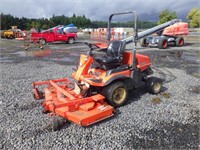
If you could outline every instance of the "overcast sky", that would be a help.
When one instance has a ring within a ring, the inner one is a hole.
[[[200,0],[0,0],[0,12],[6,14],[10,14],[17,17],[38,18],[49,18],[53,15],[61,15],[70,16],[74,13],[77,15],[84,15],[92,20],[107,20],[109,15],[113,13],[125,11],[130,11],[135,10],[140,18],[140,19],[145,20],[157,20],[159,14],[163,9],[167,9],[170,11],[176,11],[178,18],[185,20],[187,14],[189,10],[196,6],[200,6]]]

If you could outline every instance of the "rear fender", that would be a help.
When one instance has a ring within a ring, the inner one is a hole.
[[[123,81],[128,90],[132,90],[131,89],[140,87],[143,83],[142,78],[142,73],[140,69],[138,69],[132,72],[132,78],[124,75],[117,75],[111,78],[106,82],[104,86],[106,86],[113,82],[121,80],[122,81]]]
[[[104,86],[106,86],[113,82],[117,80],[122,80],[122,81],[126,79],[130,79],[131,78],[124,75],[117,75],[111,78],[107,81],[106,82]]]

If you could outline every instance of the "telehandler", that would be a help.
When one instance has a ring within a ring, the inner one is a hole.
[[[138,33],[138,39],[140,39],[140,46],[142,47],[146,47],[149,45],[157,45],[159,49],[166,49],[170,43],[174,43],[176,45],[174,46],[180,47],[184,45],[184,40],[183,36],[188,35],[188,23],[184,22],[183,22],[179,19],[174,19],[172,20],[162,24],[146,30]],[[132,36],[129,37],[122,40],[127,42],[125,43],[132,42],[133,38]],[[154,32],[154,35],[150,35],[153,34]]]

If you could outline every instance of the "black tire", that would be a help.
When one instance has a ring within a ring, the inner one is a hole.
[[[184,41],[183,37],[178,37],[176,40],[176,46],[179,47],[180,47],[184,45]]]
[[[9,35],[9,39],[13,39],[15,37],[13,35]]]
[[[10,35],[7,35],[6,38],[9,39],[10,39]]]
[[[106,99],[110,105],[112,105],[114,107],[118,107],[123,105],[126,101],[128,93],[128,91],[124,83],[125,82],[118,81],[116,81],[107,86],[103,89],[103,94],[106,98]]]
[[[162,86],[162,80],[158,78],[154,77],[151,77],[147,79],[146,84],[146,89],[149,93],[153,94],[157,94],[160,93]]]
[[[53,116],[52,126],[52,130],[55,131],[59,130],[60,129],[59,120],[58,116]]]
[[[158,48],[161,49],[166,49],[168,45],[168,42],[166,38],[160,38],[158,42]]]
[[[148,42],[147,44],[147,39],[146,38],[142,38],[140,41],[141,48],[142,47],[146,47],[150,44]]]
[[[42,112],[42,113],[47,114],[51,112],[49,110],[45,110],[45,107]]]
[[[74,42],[74,38],[70,37],[68,40],[69,45],[70,44],[73,44]]]
[[[34,99],[38,100],[43,99],[44,99],[44,93],[40,91],[36,88],[37,94],[36,96],[33,92]]]
[[[46,40],[44,39],[40,39],[39,42],[41,45],[45,45],[46,44]]]

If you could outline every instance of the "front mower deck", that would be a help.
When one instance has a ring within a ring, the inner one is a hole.
[[[87,126],[94,123],[112,116],[113,114],[113,107],[104,102],[105,97],[99,94],[98,94],[88,97],[84,97],[79,94],[76,94],[72,88],[68,88],[69,83],[68,79],[59,79],[55,80],[45,81],[39,82],[35,82],[32,84],[33,88],[34,96],[37,99],[41,99],[44,94],[45,101],[43,102],[44,112],[51,112],[58,116],[60,116],[70,121],[82,126]],[[43,93],[38,90],[38,86],[40,86],[41,85],[46,85],[48,86],[44,89],[44,93]]]

